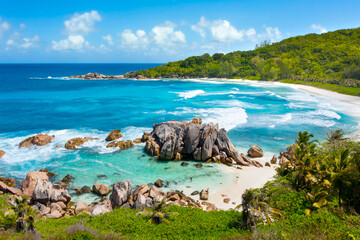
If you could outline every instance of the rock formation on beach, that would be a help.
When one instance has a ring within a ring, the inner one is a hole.
[[[142,141],[146,142],[145,151],[152,156],[158,156],[159,160],[184,160],[207,161],[211,161],[228,165],[235,163],[246,166],[253,165],[257,167],[262,167],[262,164],[255,160],[250,159],[239,154],[230,140],[225,129],[219,129],[218,124],[214,125],[213,123],[203,124],[200,118],[196,117],[191,122],[179,121],[171,121],[158,124],[154,124],[152,133],[143,133]]]

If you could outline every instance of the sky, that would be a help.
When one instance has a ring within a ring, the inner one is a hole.
[[[239,50],[254,50],[255,45],[265,40],[276,42],[289,37],[311,33],[319,34],[340,29],[360,27],[360,0],[344,0],[340,1],[328,0],[267,0],[239,1],[187,0],[142,1],[72,0],[53,1],[33,0],[1,0],[0,15],[0,63],[162,63],[183,59],[190,56],[221,52],[226,53]]]

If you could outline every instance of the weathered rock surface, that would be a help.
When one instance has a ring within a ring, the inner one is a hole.
[[[50,180],[46,172],[35,171],[33,172],[28,172],[28,173],[25,180],[22,181],[22,188],[23,192],[29,196],[32,196],[33,192],[38,180],[40,179],[46,181]]]
[[[16,186],[15,179],[13,178],[7,177],[9,178],[4,177],[0,177],[0,181],[4,183],[8,186],[10,187],[14,187]]]
[[[270,167],[271,167],[270,163],[268,161],[267,163],[266,161],[265,166]]]
[[[28,148],[34,145],[41,146],[43,146],[51,142],[55,136],[51,136],[46,134],[37,134],[37,135],[30,137],[19,143],[19,147],[22,148]]]
[[[100,204],[96,205],[93,209],[91,213],[92,216],[99,215],[109,212],[113,209],[112,208],[104,204]]]
[[[225,129],[219,129],[218,125],[210,124],[201,124],[201,119],[197,117],[190,122],[178,121],[171,121],[158,124],[154,124],[152,133],[144,133],[142,140],[146,141],[145,151],[152,156],[158,156],[159,160],[178,160],[187,159],[199,161],[212,161],[231,165],[235,163],[248,166],[257,164],[258,161],[245,159],[236,151],[227,134]]]
[[[282,156],[279,162],[280,165],[284,165],[290,162],[285,156]]]
[[[66,149],[71,150],[75,150],[76,148],[77,147],[82,145],[86,142],[94,140],[93,138],[87,137],[81,138],[83,137],[80,137],[76,138],[70,139],[66,142],[65,147]]]
[[[161,190],[154,185],[150,187],[149,198],[150,196],[153,200],[154,198],[154,201],[159,202],[163,200],[166,196],[166,193]]]
[[[82,202],[77,202],[75,206],[75,213],[79,213],[86,210],[88,207],[88,205],[86,203]]]
[[[144,195],[138,194],[136,198],[136,200],[133,205],[132,208],[136,210],[140,209],[141,208],[148,208],[153,206],[153,200],[149,197],[145,197]]]
[[[153,184],[157,187],[160,188],[163,186],[163,180],[159,179]]]
[[[67,174],[62,180],[63,183],[68,183],[74,179],[74,177],[69,174]]]
[[[4,193],[9,193],[14,194],[20,196],[24,193],[19,188],[11,187],[5,184],[4,182],[0,181],[0,191],[2,191]]]
[[[256,158],[263,157],[263,152],[261,148],[257,145],[253,145],[248,151],[248,155],[251,157]]]
[[[4,156],[6,152],[2,150],[0,150],[0,159]]]
[[[228,204],[230,202],[230,198],[224,198],[223,201],[224,203]]]
[[[107,141],[113,141],[122,137],[124,136],[121,134],[121,130],[112,130],[109,134],[105,139]]]
[[[61,186],[57,184],[53,184],[51,183],[47,180],[38,179],[32,195],[32,199],[33,201],[37,201],[46,205],[47,204],[51,202],[64,202],[66,205],[71,199],[71,198],[68,192]]]
[[[132,187],[130,182],[128,181],[119,181],[113,185],[113,189],[111,194],[110,196],[110,200],[113,208],[118,207],[119,207],[125,203],[126,202],[127,202],[131,195]]]
[[[106,147],[108,148],[113,147],[117,147],[121,150],[124,150],[133,146],[134,146],[134,143],[130,140],[125,140],[127,141],[121,140],[123,141],[113,141],[107,144]]]
[[[275,155],[274,155],[271,160],[270,163],[272,164],[276,164],[278,159],[277,160],[277,156]]]
[[[90,187],[85,185],[86,186],[84,186],[80,189],[81,191],[81,193],[90,193],[91,192],[91,188]]]
[[[137,188],[134,190],[133,195],[133,199],[136,200],[138,194],[144,195],[146,194],[148,195],[150,190],[149,186],[147,184],[143,184],[141,185]]]
[[[200,200],[208,200],[209,194],[209,190],[207,189],[208,190],[203,189],[200,193]]]
[[[93,193],[94,193],[100,196],[105,196],[111,192],[111,188],[108,186],[104,184],[97,184],[93,185]]]

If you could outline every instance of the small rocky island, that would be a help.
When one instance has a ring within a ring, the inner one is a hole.
[[[84,75],[74,75],[66,77],[66,78],[71,79],[71,78],[82,79],[123,79],[128,78],[124,76],[126,75],[107,75],[96,73],[88,73]],[[141,79],[149,79],[141,75],[136,75],[136,77],[135,78],[140,80]]]

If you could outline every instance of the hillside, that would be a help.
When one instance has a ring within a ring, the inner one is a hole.
[[[171,62],[164,65],[149,69],[140,71],[127,73],[125,77],[137,77],[140,75],[150,78],[180,78],[195,77],[199,78],[203,77],[222,78],[244,78],[256,80],[279,80],[286,79],[315,82],[330,83],[348,87],[360,87],[360,27],[355,29],[339,30],[322,34],[310,34],[303,36],[292,37],[276,43],[271,44],[266,41],[260,44],[255,50],[247,51],[238,51],[226,54],[218,53],[211,56],[208,53],[201,56],[193,56],[181,61]]]

